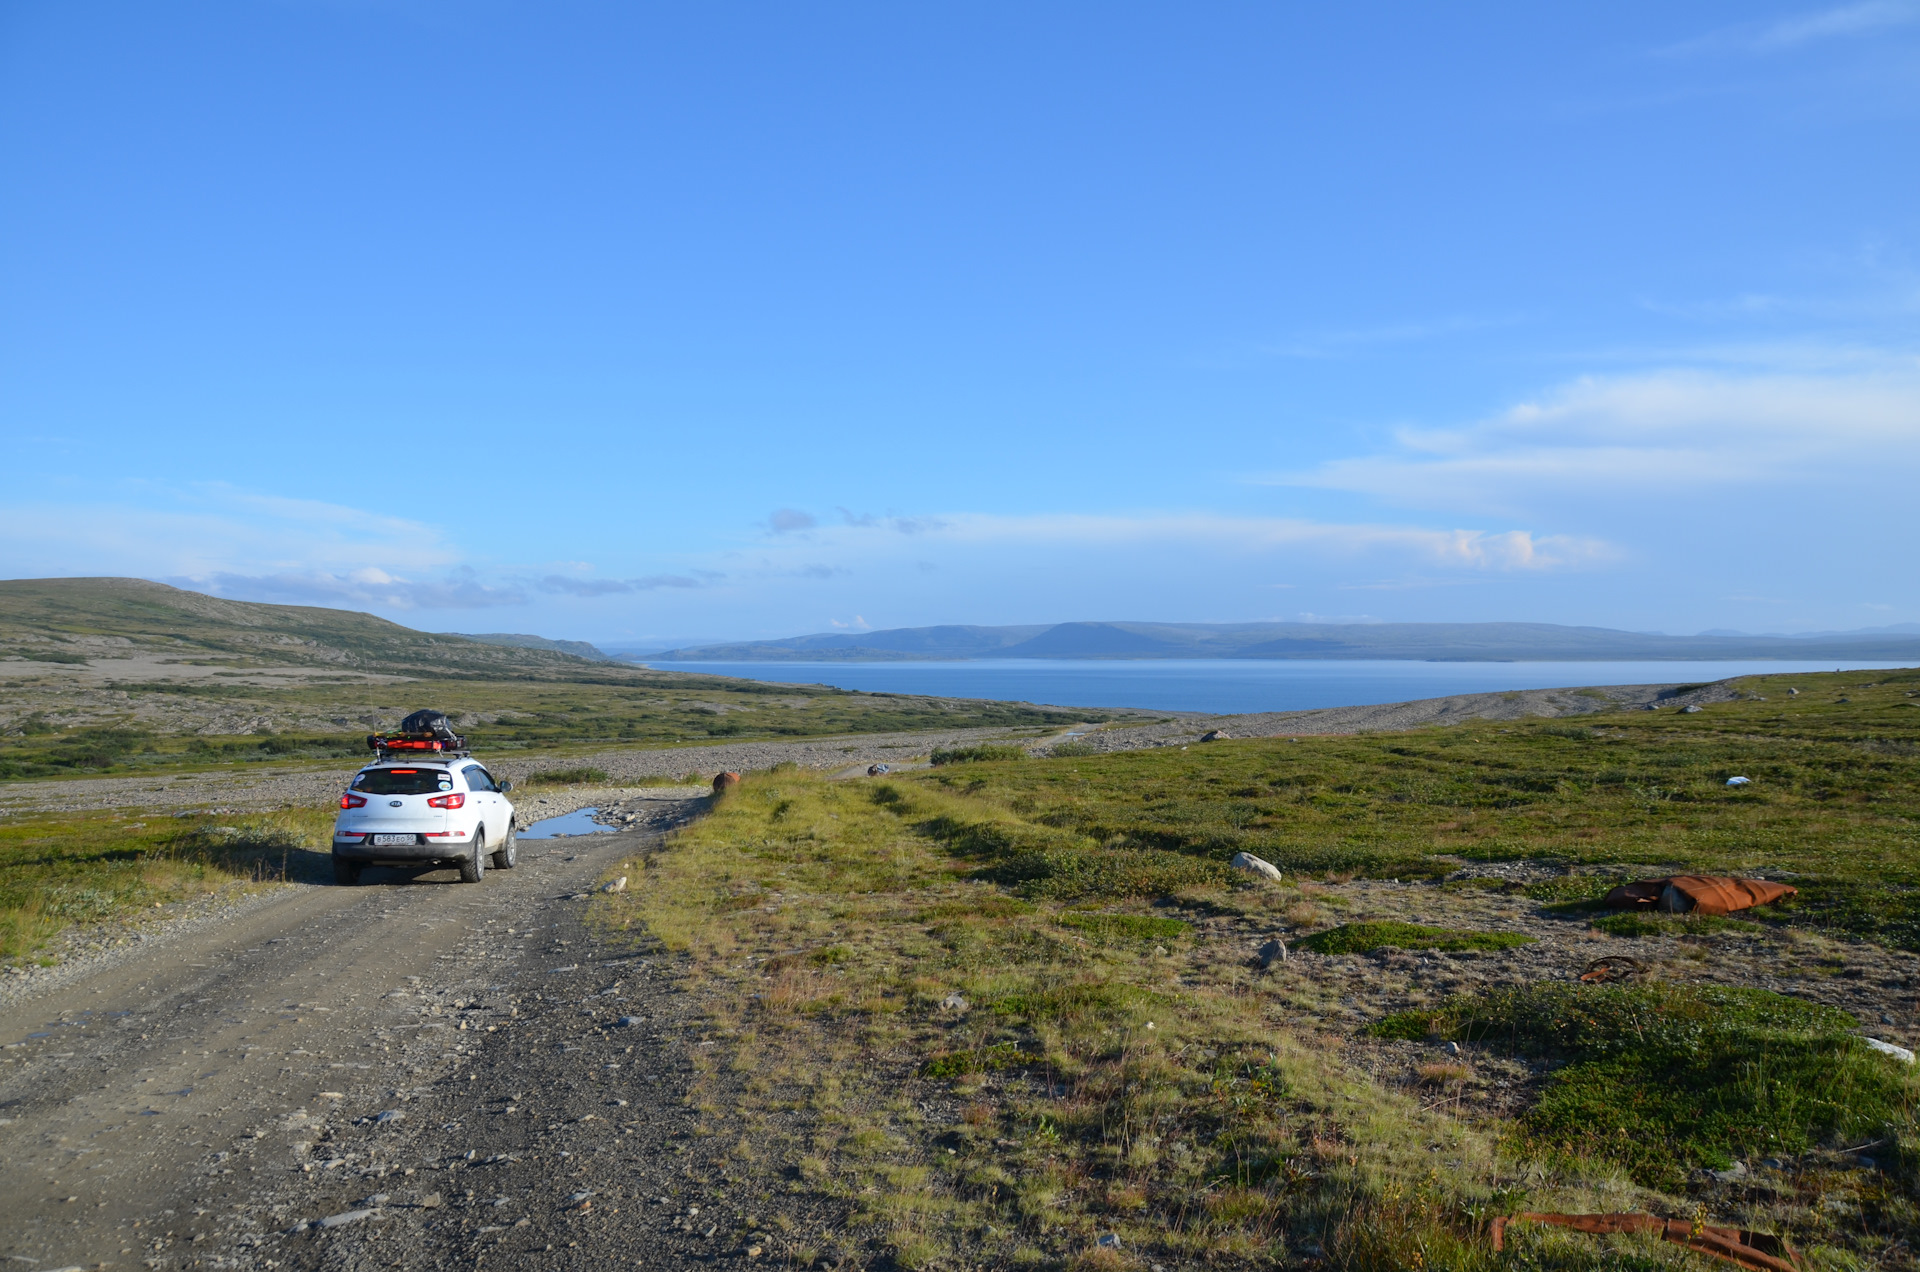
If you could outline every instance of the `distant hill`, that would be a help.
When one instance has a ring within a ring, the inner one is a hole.
[[[268,665],[347,668],[407,674],[566,675],[592,670],[592,665],[566,651],[485,642],[454,635],[423,633],[369,614],[315,607],[277,605],[227,600],[143,580],[123,578],[66,578],[0,581],[0,656],[50,663],[75,663],[94,658],[124,658],[144,654],[190,659],[216,658]]]
[[[944,626],[857,633],[827,633],[770,641],[705,645],[634,656],[649,662],[698,661],[870,661],[1025,658],[1068,659],[1152,659],[1191,658],[1527,661],[1790,659],[1920,660],[1920,635],[1887,630],[1802,637],[1729,634],[1673,636],[1537,623],[1414,623],[1336,624],[1290,623],[1188,624],[1125,622],[1075,622],[1032,626]]]
[[[478,634],[446,633],[467,640],[488,644],[554,651],[593,661],[613,661],[612,655],[605,653],[590,643],[582,641],[556,640],[535,635],[502,633]]]

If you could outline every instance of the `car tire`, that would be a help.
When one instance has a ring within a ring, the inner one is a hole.
[[[335,854],[332,858],[334,885],[347,887],[356,886],[360,883],[362,864],[344,859]]]
[[[464,883],[476,883],[481,881],[485,875],[487,851],[484,828],[476,828],[475,838],[470,855],[459,863],[460,880]]]
[[[493,853],[491,863],[494,868],[504,870],[513,869],[517,863],[514,825],[510,824],[505,838],[500,848]]]

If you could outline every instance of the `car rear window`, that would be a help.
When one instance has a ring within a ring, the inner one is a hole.
[[[387,768],[362,771],[356,776],[352,784],[352,789],[376,795],[408,795],[433,793],[452,789],[451,777],[444,771],[435,769]]]

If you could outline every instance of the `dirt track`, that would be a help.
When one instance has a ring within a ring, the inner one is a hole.
[[[32,1267],[372,1268],[503,1265],[534,1268],[668,1267],[730,1254],[745,1263],[756,1220],[715,1190],[683,1102],[692,1048],[674,986],[653,960],[602,947],[581,926],[585,890],[612,864],[641,861],[663,828],[700,804],[658,802],[652,823],[624,833],[527,842],[519,868],[461,886],[450,873],[371,872],[362,887],[298,886],[209,930],[154,940],[116,966],[0,1011],[0,1254]]]

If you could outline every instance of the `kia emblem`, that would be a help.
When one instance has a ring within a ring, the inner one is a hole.
[[[390,807],[398,808],[403,806],[403,801],[399,800],[393,800],[388,803]]]

